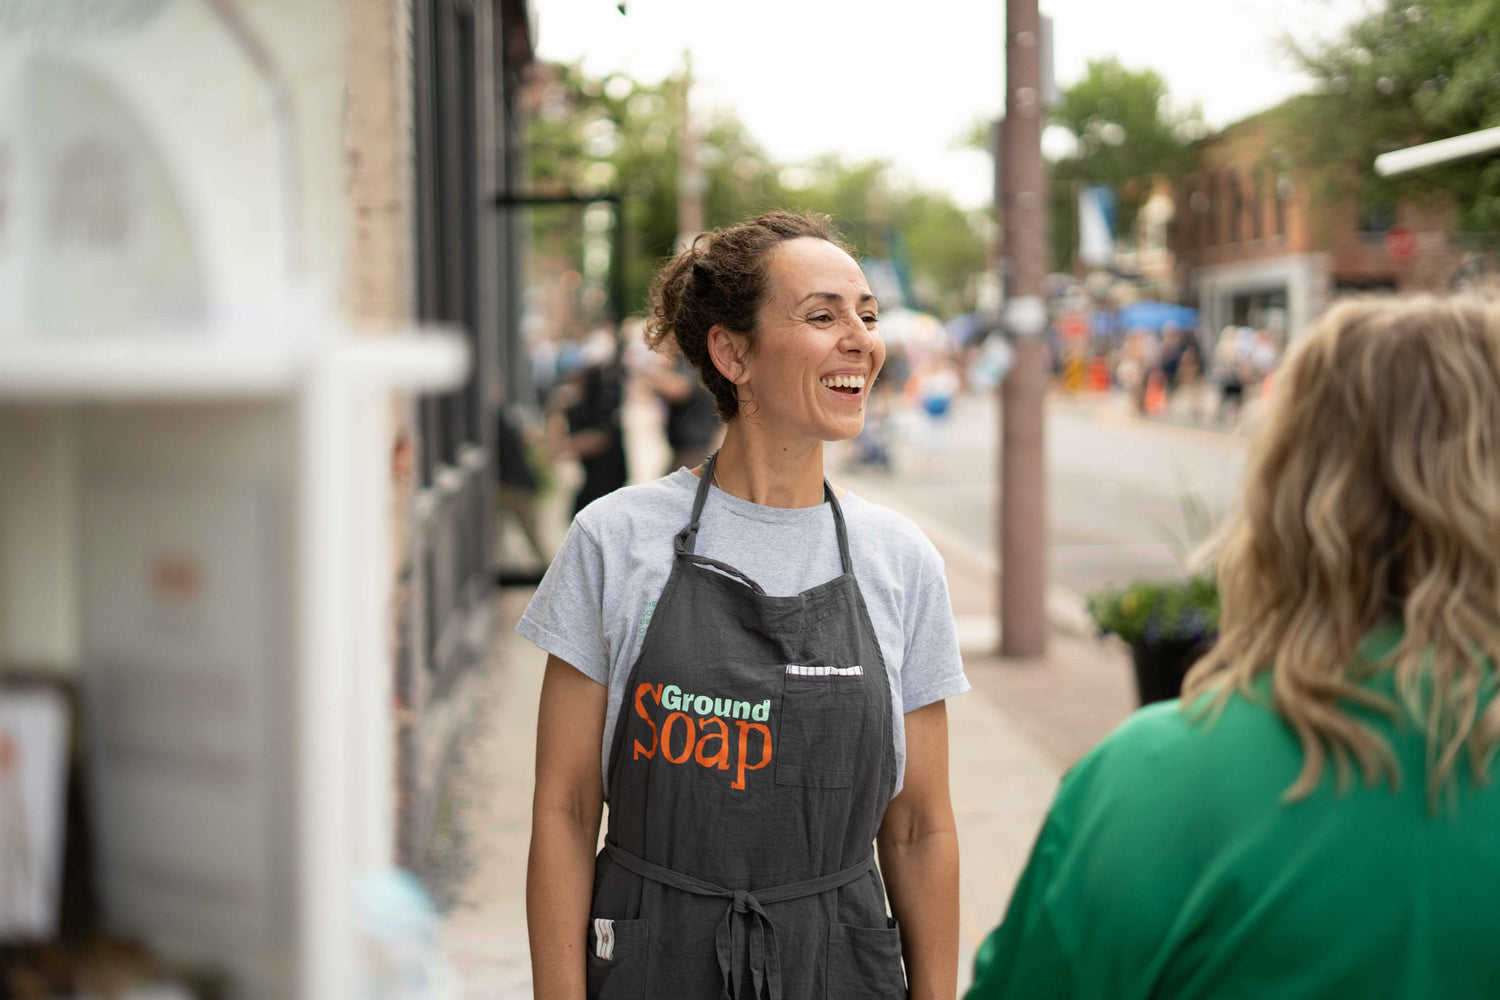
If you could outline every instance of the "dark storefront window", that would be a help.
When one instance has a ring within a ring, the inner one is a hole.
[[[1274,234],[1278,236],[1285,236],[1287,232],[1287,219],[1288,205],[1292,190],[1292,182],[1290,176],[1284,173],[1277,173],[1274,182],[1275,212],[1275,227]]]
[[[472,9],[448,0],[417,0],[415,5],[414,66],[416,139],[418,318],[458,326],[474,343],[479,327],[478,245],[478,117],[476,103],[475,27]],[[422,465],[423,485],[430,485],[435,468],[456,463],[463,445],[481,441],[479,384],[473,378],[461,389],[421,401]]]
[[[1228,243],[1239,243],[1244,237],[1243,219],[1245,208],[1244,198],[1240,182],[1237,174],[1231,170],[1227,176],[1227,185],[1229,193],[1229,210],[1230,214],[1228,230]]]
[[[1393,201],[1368,198],[1361,199],[1359,223],[1360,235],[1383,237],[1388,230],[1396,224],[1396,216],[1395,205]]]
[[[1217,174],[1209,173],[1207,180],[1207,200],[1205,245],[1211,247],[1216,245],[1219,241],[1219,220],[1222,209]]]
[[[1263,195],[1266,184],[1266,175],[1264,170],[1258,168],[1251,173],[1249,208],[1249,240],[1260,240],[1263,234]]]

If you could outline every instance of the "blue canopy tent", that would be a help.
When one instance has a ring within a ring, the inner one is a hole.
[[[1158,332],[1170,324],[1184,330],[1197,328],[1199,313],[1197,309],[1176,304],[1145,300],[1127,305],[1118,311],[1117,328],[1126,331],[1142,329]]]

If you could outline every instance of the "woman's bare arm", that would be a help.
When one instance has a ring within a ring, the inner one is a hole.
[[[596,850],[603,803],[600,758],[608,690],[556,656],[548,656],[538,715],[535,794],[527,880],[527,912],[535,998],[539,1000],[583,1000],[585,994],[586,944]]]
[[[958,914],[959,858],[957,835],[949,791],[948,736],[945,703],[940,701],[905,715],[907,757],[902,791],[889,804],[877,838],[880,868],[887,887],[892,911],[901,926],[911,1000],[953,1000],[957,991],[959,919]]]

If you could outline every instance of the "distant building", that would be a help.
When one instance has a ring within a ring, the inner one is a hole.
[[[1450,199],[1439,195],[1424,201],[1374,202],[1361,199],[1356,172],[1370,165],[1350,163],[1348,184],[1299,163],[1277,142],[1276,127],[1283,105],[1230,126],[1199,143],[1197,171],[1177,184],[1171,243],[1184,300],[1199,307],[1205,328],[1214,333],[1231,324],[1276,329],[1292,340],[1337,297],[1358,292],[1447,292],[1459,279],[1471,255],[1456,234],[1456,213]]]

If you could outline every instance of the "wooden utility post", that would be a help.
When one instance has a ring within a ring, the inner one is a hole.
[[[1043,286],[1046,255],[1045,178],[1040,146],[1043,110],[1041,96],[1041,26],[1037,0],[1006,0],[1006,108],[999,161],[1003,233],[1002,274],[1007,276],[1005,317],[1015,345],[1013,366],[1002,385],[1000,580],[1001,654],[1008,657],[1034,657],[1044,655],[1049,631],[1046,610],[1046,477],[1044,439],[1045,348],[1042,336],[1047,322]]]

